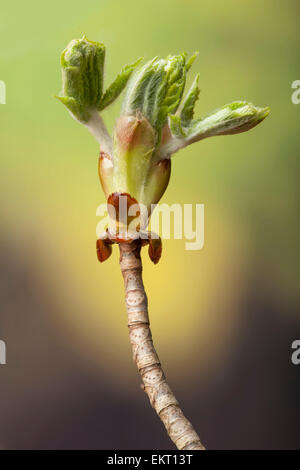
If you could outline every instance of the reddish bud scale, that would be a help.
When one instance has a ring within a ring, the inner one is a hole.
[[[141,146],[147,150],[154,148],[155,138],[153,129],[151,125],[146,118],[142,117],[128,116],[121,116],[118,120],[116,126],[116,136],[119,147],[123,151],[127,152],[134,148]]]
[[[101,151],[99,156],[98,163],[98,173],[101,185],[104,193],[107,198],[110,192],[112,180],[113,166],[113,162],[111,156],[106,153],[102,151]]]
[[[105,261],[111,256],[112,252],[111,242],[103,239],[98,239],[96,242],[96,247],[97,257],[98,259],[101,263]]]
[[[123,193],[115,192],[110,195],[107,200],[109,216],[113,219],[115,219],[118,223],[122,223],[127,225],[135,218],[140,216],[140,211],[136,211],[136,214],[133,216],[129,215],[129,211],[131,206],[135,205],[139,206],[137,200],[127,193]],[[121,214],[120,209],[120,200],[122,197],[126,205],[124,214]],[[125,220],[122,220],[122,217],[125,217]]]
[[[149,242],[149,246],[148,253],[151,260],[154,264],[157,264],[159,261],[161,257],[162,251],[162,243],[161,238],[156,239],[150,238]]]
[[[161,238],[157,236],[153,238],[153,233],[149,232],[142,234],[142,237],[128,238],[122,238],[121,234],[117,234],[114,236],[110,235],[108,230],[103,237],[97,240],[96,244],[97,256],[98,259],[101,263],[107,260],[110,256],[112,252],[112,244],[122,244],[126,243],[127,244],[140,242],[140,246],[142,247],[146,245],[149,245],[148,253],[151,260],[154,264],[158,263],[161,257],[162,249],[162,243]]]

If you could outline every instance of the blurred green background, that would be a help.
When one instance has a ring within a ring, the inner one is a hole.
[[[134,0],[42,2],[32,1],[2,4],[0,19],[0,77],[7,85],[7,105],[0,105],[1,193],[1,301],[0,336],[7,344],[7,366],[0,366],[0,448],[28,448],[173,449],[163,428],[139,387],[139,378],[131,358],[117,248],[108,262],[100,266],[95,253],[96,207],[104,201],[97,174],[98,145],[84,127],[73,121],[55,97],[61,86],[59,54],[69,41],[85,33],[89,39],[104,42],[107,48],[106,85],[122,66],[142,55],[147,59],[184,51],[201,51],[188,80],[200,71],[201,94],[196,113],[200,116],[232,100],[245,99],[261,106],[269,105],[272,113],[263,124],[246,134],[208,139],[174,155],[171,182],[162,203],[205,203],[205,247],[199,252],[185,250],[184,241],[165,241],[162,261],[154,267],[144,253],[144,272],[154,339],[170,383],[207,448],[298,448],[300,431],[300,366],[291,365],[291,342],[300,337],[299,298],[299,106],[291,104],[291,83],[300,78],[299,55],[299,1],[260,1]],[[120,100],[103,114],[111,130],[120,108]]]

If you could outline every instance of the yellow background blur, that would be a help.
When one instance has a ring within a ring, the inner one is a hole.
[[[0,366],[0,445],[4,448],[172,448],[162,427],[139,388],[139,380],[131,357],[117,247],[109,261],[100,266],[95,253],[96,206],[105,201],[97,177],[98,146],[84,127],[73,121],[55,97],[61,86],[59,54],[69,41],[85,33],[89,39],[106,43],[106,85],[112,80],[123,65],[143,55],[146,60],[171,53],[200,50],[199,56],[190,73],[188,84],[199,71],[201,94],[196,110],[199,116],[236,99],[245,99],[258,105],[271,107],[271,114],[263,124],[246,134],[208,139],[174,155],[171,181],[163,203],[205,203],[205,247],[199,252],[185,250],[184,241],[164,241],[162,261],[154,267],[144,252],[144,272],[154,339],[168,377],[185,410],[209,448],[296,448],[300,432],[299,391],[300,368],[290,364],[291,342],[300,337],[299,302],[299,106],[291,104],[291,83],[300,78],[299,57],[299,3],[295,1],[258,1],[134,0],[42,2],[30,0],[22,3],[7,3],[0,8],[0,77],[7,85],[7,105],[0,105],[1,199],[1,301],[0,336],[7,344],[7,366]],[[103,114],[111,130],[120,108],[121,99]]]

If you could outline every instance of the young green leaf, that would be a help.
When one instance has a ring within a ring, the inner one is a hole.
[[[167,120],[167,116],[172,113],[176,112],[181,100],[185,84],[186,69],[185,62],[185,55],[181,54],[176,56],[170,56],[165,59],[154,59],[141,68],[137,70],[130,80],[123,104],[123,114],[135,114],[138,112],[149,120],[152,125],[157,131],[159,140],[161,130]]]
[[[242,101],[238,101],[226,105],[204,118],[192,123],[188,130],[188,136],[189,140],[197,141],[206,137],[218,135],[226,135],[235,134],[247,131],[259,124],[262,120],[266,118],[270,111],[269,107],[263,108],[257,107],[252,104]]]
[[[169,127],[171,131],[172,136],[179,139],[185,139],[187,136],[186,131],[183,127],[181,118],[177,115],[170,115],[169,118]]]
[[[194,62],[199,54],[199,51],[196,51],[189,59],[186,64],[186,71],[189,71]]]
[[[175,113],[180,104],[185,86],[186,77],[185,60],[185,56],[183,54],[176,56],[169,56],[164,67],[164,78],[162,81],[161,85],[157,90],[157,97],[153,111],[153,125],[160,130],[164,125],[167,120],[168,115]]]
[[[210,136],[235,134],[247,131],[254,127],[267,117],[270,111],[268,107],[264,108],[257,107],[250,103],[242,101],[238,101],[226,105],[205,117],[205,118],[190,121],[189,123],[185,124],[176,116],[176,120],[172,115],[169,119],[170,127],[171,131],[176,138],[184,138],[187,144],[198,141]]]
[[[102,96],[103,84],[103,77],[105,54],[105,46],[101,43],[89,41],[85,36],[81,39],[71,41],[61,55],[62,79],[62,93],[58,98],[80,122],[87,122],[90,116],[92,111],[99,108]]]
[[[195,104],[199,97],[200,91],[198,84],[199,84],[199,74],[197,74],[186,96],[182,102],[179,109],[179,115],[181,119],[184,123],[192,120],[194,115],[194,110]]]

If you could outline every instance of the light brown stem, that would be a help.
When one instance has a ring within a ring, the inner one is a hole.
[[[142,263],[140,255],[141,247],[141,241],[137,240],[130,243],[120,243],[120,265],[125,285],[126,301],[128,320],[129,334],[133,352],[133,357],[142,379],[142,387],[148,396],[151,404],[162,421],[166,429],[169,436],[179,450],[203,450],[205,449],[201,443],[199,437],[191,424],[184,415],[172,391],[167,382],[158,357],[153,344],[149,321],[147,301],[147,297],[144,288],[142,277]]]

